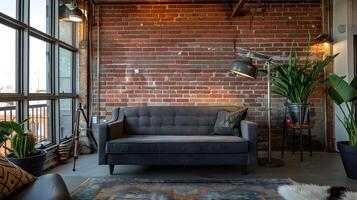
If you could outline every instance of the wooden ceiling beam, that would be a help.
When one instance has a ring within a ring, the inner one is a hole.
[[[234,7],[231,17],[233,17],[237,16],[244,6],[247,1],[248,0],[239,0],[235,7]]]

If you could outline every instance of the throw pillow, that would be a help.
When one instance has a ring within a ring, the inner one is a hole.
[[[234,130],[240,130],[240,122],[246,118],[248,108],[243,108],[243,109],[236,111],[219,111],[217,115],[217,117],[214,128],[214,134],[217,135],[236,135],[240,133]]]
[[[32,175],[23,170],[19,167],[9,161],[2,155],[0,155],[0,199],[2,199],[9,195],[21,187],[31,183],[35,181],[36,178]]]

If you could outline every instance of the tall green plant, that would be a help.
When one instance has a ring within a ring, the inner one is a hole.
[[[333,100],[339,107],[342,113],[343,117],[337,116],[338,118],[345,128],[349,136],[349,141],[351,146],[357,146],[357,131],[356,110],[357,88],[357,76],[352,80],[350,84],[343,79],[343,77],[339,77],[338,75],[331,73],[328,78],[332,86],[328,91],[329,95]]]
[[[11,141],[11,148],[10,148],[3,146],[5,148],[14,154],[17,158],[22,158],[33,155],[36,152],[35,145],[36,140],[33,134],[28,132],[24,131],[23,126],[28,120],[25,120],[19,123],[12,121],[1,121],[0,124],[0,144],[3,145],[7,140]]]
[[[276,94],[283,96],[287,98],[289,102],[294,103],[300,103],[307,104],[309,99],[312,93],[323,87],[326,82],[321,75],[321,73],[323,70],[338,54],[331,56],[327,56],[325,59],[312,61],[310,57],[310,44],[306,55],[304,64],[300,68],[299,66],[301,58],[297,54],[297,53],[294,49],[292,44],[289,57],[289,63],[275,66],[278,73],[272,76],[272,81],[273,85],[271,91]]]

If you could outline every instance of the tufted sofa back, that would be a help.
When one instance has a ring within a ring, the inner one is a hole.
[[[225,110],[237,110],[239,107],[222,107],[208,106],[204,107],[168,106],[149,106],[145,107],[126,107],[120,108],[120,113],[124,115],[124,134],[131,135],[207,135],[212,134],[218,111]]]

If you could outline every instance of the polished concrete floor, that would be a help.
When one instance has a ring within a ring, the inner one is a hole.
[[[233,166],[136,166],[132,165],[122,166],[116,166],[114,172],[116,177],[148,178],[159,179],[223,179],[256,178],[290,178],[297,182],[324,185],[345,186],[357,191],[357,182],[346,177],[339,154],[335,153],[315,152],[311,158],[306,153],[304,162],[300,162],[298,154],[292,155],[289,151],[284,159],[285,165],[280,168],[255,167],[250,169],[250,173],[246,175],[240,174],[239,167]],[[97,154],[81,155],[77,163],[76,171],[72,171],[73,164],[70,160],[67,164],[58,166],[46,172],[48,173],[59,173],[64,179],[70,191],[73,190],[88,177],[109,176],[108,166],[99,166],[97,163]],[[274,157],[278,158],[280,154],[274,153]]]

